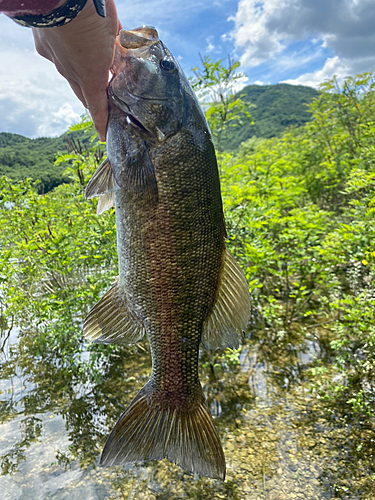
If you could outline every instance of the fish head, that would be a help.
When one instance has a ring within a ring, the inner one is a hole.
[[[116,40],[115,55],[112,70],[114,75],[109,86],[109,100],[126,114],[129,125],[135,127],[141,135],[153,142],[162,143],[169,137],[176,134],[180,130],[183,123],[185,111],[184,98],[181,82],[184,77],[183,73],[177,61],[159,38],[156,30],[151,27],[144,27],[133,30],[121,30]]]

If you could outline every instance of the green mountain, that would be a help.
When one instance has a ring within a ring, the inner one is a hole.
[[[63,177],[64,166],[55,166],[54,162],[59,152],[66,152],[64,145],[64,136],[56,138],[51,138],[43,137],[35,139],[30,139],[17,134],[7,133],[0,133],[0,176],[5,175],[13,179],[18,180],[26,178],[38,179],[40,182],[38,189],[41,193],[49,191],[62,182],[68,180]]]
[[[244,88],[241,92],[244,96],[244,100],[255,107],[249,107],[254,123],[253,125],[246,123],[241,127],[230,128],[228,137],[223,140],[224,150],[235,150],[244,141],[253,136],[264,138],[279,136],[288,126],[299,126],[312,119],[306,105],[320,94],[312,88],[303,86],[296,86],[285,84],[278,84],[265,86],[251,85]],[[16,180],[28,177],[40,181],[38,188],[41,193],[49,191],[62,182],[67,181],[63,176],[64,165],[56,166],[54,162],[59,153],[66,153],[65,140],[66,134],[56,138],[44,138],[30,139],[17,134],[5,133],[0,133],[0,176],[5,175]],[[82,133],[76,132],[72,136],[81,138]]]
[[[0,176],[4,175],[12,179],[17,180],[29,178],[39,181],[38,186],[39,193],[44,193],[49,191],[63,182],[70,182],[69,178],[63,176],[66,165],[55,165],[55,160],[60,154],[64,154],[68,152],[67,143],[67,133],[55,138],[42,137],[34,139],[27,138],[18,134],[1,132],[0,135]],[[79,139],[83,145],[88,139],[87,134],[83,131],[77,131],[69,134],[69,139]]]
[[[319,95],[318,91],[310,87],[285,84],[278,84],[265,86],[253,85],[246,86],[240,93],[245,101],[254,106],[249,108],[254,124],[252,125],[246,123],[242,126],[229,129],[228,137],[223,140],[224,149],[230,150],[234,150],[244,141],[254,136],[261,138],[267,138],[280,136],[287,127],[294,126],[300,126],[311,120],[311,114],[308,110],[307,105],[315,98]]]

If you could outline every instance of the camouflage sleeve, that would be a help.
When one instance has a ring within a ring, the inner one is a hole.
[[[3,12],[10,16],[28,14],[35,15],[39,15],[50,12],[56,8],[59,4],[59,0],[0,0],[0,12]]]
[[[0,12],[3,12],[10,17],[17,23],[23,26],[39,28],[63,26],[73,20],[81,11],[87,2],[87,0],[66,0],[61,6],[59,0],[46,0],[42,1],[28,0],[0,0]],[[105,0],[93,0],[97,13],[102,17],[106,16]]]

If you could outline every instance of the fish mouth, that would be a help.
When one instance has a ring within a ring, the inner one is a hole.
[[[154,44],[160,41],[156,29],[150,26],[143,26],[132,30],[121,30],[115,40],[115,56],[112,64],[111,71],[113,75],[117,75],[125,69],[125,61],[128,56],[144,59],[150,59],[150,47]]]
[[[156,45],[160,46],[161,58],[166,50],[165,46],[158,37],[158,34],[155,28],[151,26],[144,26],[131,30],[121,30],[115,41],[115,55],[111,70],[113,77],[117,76],[122,73],[122,80],[128,94],[137,99],[141,99],[145,101],[167,101],[168,97],[164,95],[154,95],[150,96],[144,95],[141,91],[141,95],[133,86],[136,82],[129,76],[127,67],[130,61],[148,61],[152,59],[151,48]]]
[[[169,100],[167,96],[142,96],[130,90],[129,85],[132,86],[131,82],[127,82],[126,73],[127,61],[131,59],[146,60],[151,58],[150,47],[158,43],[166,50],[159,38],[158,33],[154,27],[150,26],[143,26],[132,30],[121,30],[116,39],[115,50],[115,56],[111,71],[113,76],[108,88],[108,96],[113,103],[125,114],[127,123],[139,132],[144,138],[157,145],[163,144],[170,134],[164,132],[156,126],[152,126],[150,130],[132,114],[131,107],[120,97],[116,93],[117,87],[122,87],[120,94],[124,93],[132,99],[146,101],[150,101],[162,103]],[[120,77],[120,81],[116,78]],[[116,79],[116,83],[112,82]]]
[[[142,26],[131,30],[120,30],[117,38],[121,46],[126,49],[141,49],[144,47],[149,47],[156,42],[160,41],[158,33],[156,29],[152,26]]]

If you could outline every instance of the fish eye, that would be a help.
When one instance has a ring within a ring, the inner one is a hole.
[[[162,59],[161,58],[160,64],[161,68],[165,70],[170,72],[174,70],[176,67],[174,62],[171,58],[167,57],[166,57]]]

